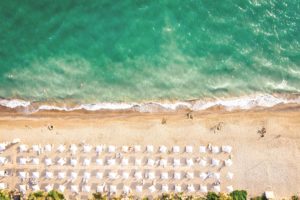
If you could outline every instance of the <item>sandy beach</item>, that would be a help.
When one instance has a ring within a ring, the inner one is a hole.
[[[83,142],[94,146],[98,144],[115,145],[119,147],[123,145],[140,145],[144,147],[149,144],[158,147],[163,144],[169,149],[176,144],[182,147],[189,145],[194,146],[196,152],[198,145],[231,145],[233,149],[232,156],[233,164],[230,169],[234,176],[230,183],[234,188],[247,190],[250,196],[260,195],[267,190],[274,191],[277,200],[289,196],[300,193],[300,112],[298,107],[239,111],[226,112],[216,108],[211,110],[192,113],[193,119],[188,119],[185,111],[158,113],[114,112],[39,112],[28,116],[17,112],[13,113],[8,110],[3,110],[0,114],[0,142],[9,141],[19,137],[22,143],[29,145],[38,144],[44,145],[51,144],[55,147],[61,144],[69,145],[74,143],[79,145]],[[9,165],[14,172],[21,169],[16,162],[18,155],[16,151],[18,145],[14,145],[0,156],[8,154],[12,160]],[[11,190],[19,184],[19,179],[12,179],[7,183]],[[264,138],[256,132],[264,127],[266,131]],[[48,180],[41,180],[41,184],[45,185]],[[2,178],[1,183],[9,178]],[[52,157],[58,156],[54,151]],[[167,123],[162,123],[163,117]],[[51,131],[48,126],[54,126]],[[66,166],[66,170],[73,169]],[[27,170],[33,170],[30,166]],[[91,166],[90,171],[95,170]],[[221,182],[226,185],[227,181]],[[222,160],[223,155],[219,156]],[[197,185],[198,178],[195,182]],[[60,168],[52,168],[55,170]]]

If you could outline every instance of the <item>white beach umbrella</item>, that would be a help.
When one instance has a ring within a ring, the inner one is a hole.
[[[179,180],[181,179],[181,173],[179,172],[174,172],[174,179]]]
[[[212,153],[216,154],[219,153],[220,153],[220,147],[216,146],[212,146]]]
[[[142,179],[143,178],[142,173],[143,172],[137,171],[136,171],[134,175],[134,177],[138,180]]]
[[[225,165],[225,166],[230,167],[233,163],[231,159],[228,159],[224,161]]]
[[[188,190],[188,192],[195,192],[195,189],[193,184],[189,184],[187,188]]]
[[[32,158],[32,164],[37,165],[39,165],[40,161],[39,163],[39,158]]]
[[[213,166],[219,166],[220,162],[220,160],[213,158],[211,161],[211,166],[215,167]]]
[[[49,191],[53,190],[53,185],[51,184],[49,184],[46,186],[45,187],[46,192],[51,192]]]
[[[222,151],[226,153],[231,153],[232,149],[232,146],[227,145],[223,145],[225,146],[222,146]]]
[[[137,152],[141,152],[141,146],[139,145],[135,145],[134,147],[134,151]]]
[[[57,164],[61,166],[65,165],[66,164],[66,160],[64,158],[60,158],[57,160]]]
[[[82,186],[82,191],[85,192],[89,193],[91,190],[91,186],[87,185],[83,185],[85,186]]]
[[[62,171],[60,172],[58,172],[58,179],[64,179],[66,177],[66,173]]]
[[[53,173],[49,171],[48,170],[45,174],[45,178],[48,179],[52,179],[53,177]]]
[[[193,147],[190,145],[186,146],[185,149],[186,153],[192,153],[193,151]]]
[[[142,193],[143,189],[143,186],[141,185],[136,185],[136,190],[138,193]]]
[[[32,148],[33,152],[40,153],[41,149],[40,145],[32,145]]]
[[[70,150],[72,154],[76,154],[78,147],[77,149],[77,145],[73,144],[70,145]]]
[[[186,165],[190,167],[191,167],[195,164],[194,163],[192,158],[187,158],[186,161]]]
[[[22,179],[26,179],[27,177],[27,173],[25,171],[21,171],[20,173],[19,171],[19,177]]]
[[[5,183],[1,183],[0,181],[0,190],[4,190],[8,187],[7,186]]]
[[[220,173],[216,172],[215,173],[214,171],[213,176],[216,180],[220,180]]]
[[[103,150],[103,145],[97,145],[96,148],[96,153],[101,153]]]
[[[73,180],[77,179],[77,175],[78,176],[77,172],[71,172],[70,176],[71,180]]]
[[[206,146],[199,146],[199,152],[202,153],[206,153]]]
[[[117,173],[115,172],[109,172],[109,179],[113,180],[117,179]]]
[[[150,193],[154,193],[156,191],[156,187],[153,185],[152,185],[148,188],[150,192]]]
[[[23,158],[23,157],[19,159],[19,164],[24,165],[26,165],[27,161],[27,158]]]
[[[230,180],[233,179],[234,174],[232,172],[228,172],[226,176],[228,180],[229,178]]]
[[[146,150],[149,154],[150,153],[154,152],[154,148],[153,145],[148,145],[146,146]]]
[[[85,158],[83,162],[83,166],[89,166],[91,162],[91,159],[87,158]]]
[[[155,179],[155,172],[151,171],[150,172],[149,171],[147,175],[148,179],[153,180]]]
[[[112,159],[108,159],[107,162],[108,165],[112,166],[116,164],[116,160],[111,158]]]
[[[0,164],[2,165],[7,163],[7,158],[6,157],[2,157],[1,155],[0,160]],[[20,160],[22,159],[21,157]],[[27,159],[26,158],[26,160],[27,160]],[[25,163],[26,165],[26,162]],[[21,163],[20,162],[20,164],[21,164]]]
[[[121,162],[121,165],[124,166],[128,166],[129,162],[128,158],[123,158]]]
[[[65,186],[63,185],[59,185],[58,191],[62,193],[65,191]]]
[[[125,194],[129,194],[130,192],[130,187],[126,185],[124,185],[123,188],[123,193]]]
[[[160,165],[160,166],[165,167],[167,166],[167,160],[165,159],[160,159],[160,163],[159,161]]]
[[[90,172],[84,172],[84,176],[83,174],[84,179],[88,180],[89,178],[90,180],[91,174]]]
[[[32,178],[38,179],[40,177],[40,173],[36,171],[34,172],[32,172]]]
[[[52,165],[52,159],[50,158],[46,158],[45,161],[45,165],[48,166]]]
[[[177,193],[181,193],[182,189],[183,188],[179,185],[175,185],[175,192]]]
[[[180,160],[181,159],[178,159],[174,158],[173,162],[173,166],[176,167],[180,166],[181,165]]]
[[[47,146],[46,144],[44,148],[45,152],[51,152],[52,150],[52,145],[51,144],[47,144]]]
[[[199,163],[200,166],[205,167],[207,165],[207,161],[205,159],[201,159]]]
[[[201,172],[200,174],[200,178],[203,180],[205,180],[208,176],[208,174],[204,172]]]
[[[155,160],[149,158],[147,162],[147,165],[150,166],[154,166],[155,162]]]
[[[116,185],[110,185],[109,190],[110,193],[116,193],[117,192],[117,188]]]
[[[221,190],[220,185],[214,185],[213,188],[214,192],[219,193]]]
[[[26,187],[26,185],[19,185],[19,189],[22,194],[25,194],[27,190]]]
[[[71,158],[70,161],[71,166],[73,166],[73,167],[77,165],[77,159],[73,158]]]
[[[39,185],[32,185],[32,190],[35,192],[40,190],[40,189]]]
[[[92,147],[93,146],[86,144],[84,145],[83,146],[83,152],[85,153],[89,153],[90,151],[91,153]]]
[[[194,173],[192,172],[187,172],[186,174],[186,178],[190,179],[194,179]]]
[[[96,178],[99,179],[103,179],[103,172],[97,172],[96,174]]]
[[[63,153],[65,150],[65,146],[61,144],[61,145],[58,146],[57,150],[59,153]]]
[[[161,189],[163,193],[168,193],[169,192],[169,188],[167,184],[163,184]]]
[[[173,146],[173,153],[179,153],[180,151],[180,147],[178,146]]]
[[[78,194],[79,193],[78,186],[79,185],[71,185],[71,192],[74,193]]]
[[[124,179],[128,179],[129,177],[129,173],[125,171],[123,171],[122,174],[122,178]]]
[[[116,151],[116,147],[112,145],[109,145],[108,148],[108,152],[110,153],[114,153]]]
[[[166,153],[167,151],[167,147],[163,145],[161,147],[160,145],[159,152],[162,153]]]
[[[207,186],[201,185],[200,186],[200,192],[203,193],[207,193],[208,191]]]
[[[104,165],[103,164],[103,159],[96,159],[96,164],[100,166]]]
[[[0,151],[4,151],[6,149],[6,145],[4,143],[0,143]]]
[[[231,185],[226,187],[228,193],[234,192],[233,191],[233,186]]]
[[[28,146],[24,144],[22,144],[19,146],[19,150],[22,154],[22,152],[27,152],[28,150]]]
[[[168,179],[168,172],[162,172],[161,175],[161,179],[166,180]]]
[[[122,146],[122,152],[127,153],[129,151],[129,147],[127,146]]]
[[[142,160],[138,158],[136,158],[135,161],[135,165],[137,166],[141,166],[142,164]]]
[[[4,170],[0,170],[0,177],[5,177],[6,176],[6,172]]]
[[[106,186],[102,185],[98,185],[96,191],[99,193],[103,193],[104,191],[104,187]]]

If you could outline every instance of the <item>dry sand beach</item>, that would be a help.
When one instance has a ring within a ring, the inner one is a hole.
[[[0,115],[0,138],[1,142],[20,138],[22,143],[30,145],[35,144],[52,144],[56,147],[60,144],[69,145],[73,143],[78,144],[84,142],[92,145],[103,144],[120,146],[125,145],[134,145],[138,144],[144,146],[151,144],[155,146],[165,145],[169,148],[175,145],[183,147],[187,145],[193,145],[198,152],[197,146],[211,144],[220,146],[227,144],[233,147],[232,157],[233,163],[230,170],[234,173],[234,178],[229,183],[236,189],[246,189],[251,196],[259,195],[267,190],[274,191],[277,200],[278,199],[300,193],[300,116],[299,107],[278,107],[271,109],[227,112],[217,108],[206,111],[192,113],[193,119],[188,119],[185,111],[162,113],[111,112],[40,112],[29,115],[25,115],[18,113],[13,113],[3,109]],[[13,171],[20,168],[16,162],[17,153],[11,154],[12,163],[9,165]],[[11,179],[8,183],[9,187],[17,187],[19,179]],[[264,138],[258,133],[264,126],[266,130]],[[14,152],[15,145],[7,152]],[[167,123],[162,124],[163,117]],[[48,181],[41,180],[42,185]],[[226,180],[221,183],[227,185]],[[53,129],[48,128],[52,125]],[[168,183],[172,183],[171,179]]]

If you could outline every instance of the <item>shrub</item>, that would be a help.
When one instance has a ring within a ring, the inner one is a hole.
[[[300,200],[300,199],[297,195],[293,195],[291,198],[291,200]]]
[[[42,191],[39,191],[31,193],[28,197],[28,200],[45,200],[46,198],[46,193]]]
[[[93,196],[92,200],[107,200],[108,199],[106,195],[98,192],[94,193],[93,192]]]
[[[10,200],[10,198],[9,191],[4,190],[0,190],[0,199],[3,200]]]
[[[247,200],[247,192],[244,190],[236,190],[232,192],[231,191],[230,196],[231,196],[233,200]]]
[[[63,194],[55,190],[51,190],[53,191],[48,192],[47,196],[47,200],[65,200],[65,198]]]
[[[206,199],[209,200],[219,200],[220,199],[219,195],[214,192],[208,192],[206,196]]]

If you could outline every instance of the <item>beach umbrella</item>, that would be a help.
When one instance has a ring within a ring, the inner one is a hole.
[[[226,176],[227,178],[231,180],[232,179],[233,179],[234,174],[230,172],[228,172]]]
[[[32,185],[32,190],[35,192],[40,190],[40,189],[39,185]]]
[[[47,144],[47,146],[46,144],[44,148],[45,152],[51,152],[52,150],[52,145],[51,144]]]
[[[164,166],[163,167],[167,166],[167,160],[165,159],[161,159],[160,162],[160,166]]]
[[[161,189],[163,193],[165,193],[169,192],[169,188],[167,184],[163,184]]]
[[[219,153],[220,153],[220,148],[217,146],[212,146],[212,153],[216,154]]]
[[[35,152],[40,153],[41,147],[40,149],[40,145],[32,145],[32,150]]]
[[[62,193],[65,191],[65,186],[63,185],[59,185],[58,191]]]
[[[222,151],[226,153],[231,153],[232,149],[232,146],[227,145],[223,145],[225,146],[222,146]]]
[[[78,186],[76,185],[71,185],[71,192],[78,194],[79,190],[78,191]]]
[[[155,160],[149,158],[147,162],[147,165],[150,166],[154,166],[155,162]]]
[[[6,176],[6,172],[4,170],[0,170],[0,177],[5,177]]]
[[[220,180],[220,173],[216,172],[215,173],[214,171],[213,176],[216,180]]]
[[[141,185],[137,185],[136,187],[136,191],[139,193],[141,193],[143,190],[143,186]]]
[[[193,184],[189,184],[187,188],[188,190],[188,192],[195,192],[195,189]]]
[[[121,165],[126,166],[130,163],[129,162],[128,158],[123,158],[121,162]]]
[[[129,194],[130,192],[130,187],[126,185],[123,186],[123,191],[125,194]]]
[[[21,179],[25,179],[27,177],[27,173],[23,171],[21,171],[20,173],[19,171],[19,176]]]
[[[110,153],[114,153],[116,151],[116,147],[112,145],[109,145],[108,148],[108,152]]]
[[[103,164],[103,160],[101,159],[96,159],[96,164],[100,166],[104,165]]]
[[[138,180],[142,179],[143,178],[142,173],[143,172],[137,171],[136,171],[134,175],[134,177]]]
[[[90,179],[91,175],[91,173],[89,172],[84,172],[84,176],[83,174],[84,179]]]
[[[27,190],[26,187],[26,185],[19,185],[19,189],[22,194],[25,194]]]
[[[192,172],[188,172],[187,171],[186,176],[188,179],[193,179],[194,177],[194,173]]]
[[[186,154],[187,153],[192,153],[193,151],[193,147],[189,145],[185,147]]]
[[[51,184],[49,184],[46,186],[45,187],[46,192],[51,192],[49,191],[53,190],[53,185]]]
[[[117,191],[117,187],[114,185],[110,185],[110,189],[109,187],[110,193],[116,193]]]
[[[273,191],[265,191],[265,195],[266,199],[269,199],[267,200],[271,199],[275,199],[275,196]]]
[[[38,179],[40,177],[40,173],[36,171],[34,172],[32,172],[32,178]]]
[[[59,145],[57,149],[58,152],[63,153],[65,150],[65,146],[63,145]]]
[[[211,165],[214,167],[215,166],[219,166],[220,162],[220,160],[216,159],[213,158],[211,161]]]
[[[134,151],[137,152],[141,152],[141,146],[139,145],[135,145],[134,147]]]
[[[0,157],[0,163],[2,165],[7,163],[7,158],[6,157]],[[26,164],[26,161],[25,161],[25,164]],[[21,160],[21,159],[20,159]],[[26,159],[27,160],[27,159]],[[21,163],[20,164],[21,164]]]
[[[48,166],[52,165],[52,159],[50,158],[46,158],[45,161],[45,165]]]
[[[89,166],[91,162],[91,159],[87,158],[85,158],[83,162],[83,166]]]
[[[200,192],[203,193],[207,193],[208,191],[207,186],[200,185]]]
[[[19,159],[19,164],[24,165],[27,163],[27,158],[21,158]],[[1,163],[2,161],[0,162]],[[0,159],[1,160],[1,159]]]
[[[180,151],[180,147],[178,146],[173,146],[172,150],[173,148],[173,153],[179,153]]]
[[[142,164],[142,160],[138,158],[136,158],[135,161],[135,165],[137,166],[141,166]]]
[[[82,187],[82,191],[85,192],[89,193],[91,190],[91,186],[85,185]]]
[[[83,152],[85,153],[89,153],[91,151],[92,147],[93,146],[89,145],[85,144],[83,147]]]
[[[162,172],[161,175],[161,179],[166,180],[168,179],[168,173],[166,172]]]
[[[233,163],[231,159],[228,159],[224,161],[226,167],[227,165],[228,167],[232,165]]]
[[[0,190],[3,190],[7,188],[7,185],[4,183],[0,183]]]
[[[200,146],[199,148],[199,152],[202,153],[206,153],[206,146]]]
[[[109,172],[109,179],[113,180],[117,179],[117,173],[115,172]]]
[[[114,159],[108,159],[107,162],[107,164],[111,166],[116,164],[116,160]]]
[[[62,166],[66,164],[66,160],[63,158],[59,158],[57,162],[57,165],[58,163],[61,167]]]
[[[167,147],[163,145],[161,147],[160,145],[159,152],[162,153],[166,153],[167,151]]]
[[[53,173],[48,171],[45,173],[45,178],[50,179],[54,178],[53,177]]]
[[[33,158],[32,161],[33,164],[35,165],[39,165],[39,158]]]
[[[175,185],[175,192],[177,193],[181,193],[182,189],[180,185]]]
[[[71,166],[73,166],[73,167],[77,165],[77,159],[71,158],[70,161]]]
[[[200,174],[200,178],[203,180],[205,180],[208,176],[208,174],[204,172],[201,172]]]
[[[220,185],[214,185],[213,188],[214,192],[219,193],[221,190]]]
[[[23,144],[22,143],[19,147],[19,151],[22,152],[20,153],[28,151],[28,146]]]
[[[180,163],[180,159],[176,159],[174,158],[173,162],[173,166],[176,167],[180,166],[181,164]]]
[[[64,179],[66,175],[66,173],[61,171],[62,172],[58,172],[58,179]]]
[[[152,180],[155,179],[155,172],[151,171],[149,172],[148,173],[148,179]]]
[[[75,172],[71,172],[70,176],[71,180],[73,180],[77,179],[78,174]]]
[[[146,150],[149,154],[150,153],[154,152],[154,148],[153,145],[148,145],[146,146]]]
[[[226,187],[228,193],[234,192],[233,191],[233,186],[231,185]]]
[[[194,164],[193,159],[189,158],[187,158],[186,161],[187,166],[192,167]]]
[[[103,150],[103,145],[97,145],[96,148],[96,153],[101,153]]]
[[[6,145],[4,143],[0,143],[0,151],[4,151],[6,149]]]
[[[150,192],[150,193],[154,193],[156,191],[156,187],[153,185],[152,185],[148,188]]]
[[[73,144],[70,145],[70,150],[72,154],[76,154],[78,147],[77,149],[77,145]]]
[[[104,191],[104,185],[98,185],[96,191],[99,193],[103,193]]]
[[[97,180],[98,179],[102,179],[103,177],[103,173],[101,172],[97,172],[96,175]]]
[[[129,173],[125,171],[123,171],[122,174],[122,178],[124,179],[128,179],[129,177]]]
[[[207,161],[205,159],[201,159],[199,163],[200,166],[205,167],[207,165]]]
[[[174,172],[174,179],[179,180],[181,179],[181,173],[179,172]]]
[[[127,153],[129,151],[129,147],[127,146],[122,146],[122,152]]]

